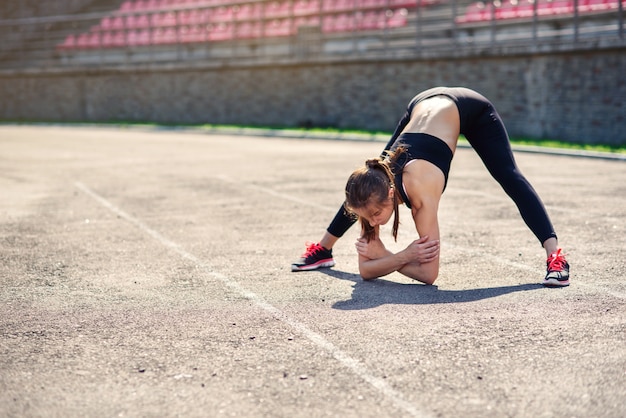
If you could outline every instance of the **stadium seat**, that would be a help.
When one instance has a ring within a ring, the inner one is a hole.
[[[353,31],[358,28],[356,20],[354,14],[350,13],[343,13],[336,15],[328,15],[323,17],[322,28],[323,32],[327,33],[342,32],[348,32]]]
[[[229,40],[233,38],[233,27],[231,23],[220,23],[214,25],[209,29],[208,36],[208,40],[215,41]]]
[[[240,5],[233,7],[233,14],[236,20],[240,21],[243,20],[250,20],[259,19],[262,15],[262,5],[259,3],[255,4],[246,4]]]
[[[354,0],[323,0],[323,7],[322,5],[324,11],[350,11],[354,10],[355,6]]]
[[[276,18],[285,17],[289,16],[290,12],[290,8],[291,6],[289,1],[273,1],[265,4],[264,15],[269,18]]]
[[[467,23],[482,22],[491,20],[491,14],[493,3],[488,3],[478,2],[469,5],[466,10],[464,14],[456,18],[457,23]]]
[[[588,12],[598,12],[610,10],[613,8],[618,8],[618,0],[582,0],[581,5],[581,11]]]
[[[179,16],[181,24],[198,25],[205,24],[209,22],[209,15],[208,10],[191,9],[193,10],[182,11]]]
[[[139,14],[137,15],[130,15],[126,16],[126,20],[125,27],[131,29],[141,29],[150,27],[150,19],[148,15],[144,14]]]
[[[516,18],[529,18],[534,16],[535,10],[535,5],[534,1],[528,0],[518,0],[518,4],[515,8]]]
[[[123,47],[126,45],[125,36],[123,31],[111,31],[103,33],[101,40],[101,45],[106,48]]]
[[[176,25],[176,17],[175,13],[171,12],[163,12],[159,13],[151,14],[151,27],[163,27],[172,26]]]
[[[133,0],[125,0],[120,6],[119,10],[124,11],[131,11],[135,10],[135,4]]]
[[[496,7],[495,11],[495,15],[496,19],[502,19],[504,20],[509,19],[513,19],[518,17],[517,13],[518,1],[516,0],[504,0],[501,5]]]
[[[220,6],[220,7],[209,9],[208,13],[209,21],[214,22],[228,22],[232,21],[234,16],[232,8],[227,6]]]
[[[546,16],[567,14],[573,12],[573,2],[570,0],[538,0],[537,8],[537,12],[539,16]]]
[[[294,15],[296,16],[309,15],[319,13],[320,9],[320,4],[319,0],[296,0],[293,7]]]
[[[318,15],[312,15],[310,16],[306,16],[296,17],[294,20],[294,26],[296,32],[299,27],[319,27],[320,25],[320,16]]]
[[[153,32],[152,43],[156,45],[160,45],[171,44],[176,43],[177,40],[176,29],[169,27],[165,28],[159,28]]]
[[[368,11],[363,13],[362,17],[359,23],[359,29],[364,30],[379,30],[385,28],[385,20],[386,18],[384,12],[378,11]]]
[[[406,8],[403,8],[391,11],[387,14],[387,28],[394,28],[403,27],[407,25],[407,20],[408,12]]]
[[[291,19],[274,19],[276,20],[268,21],[265,25],[265,32],[264,30],[265,35],[271,37],[288,36],[292,34],[291,25]]]
[[[140,29],[142,30],[130,31],[128,34],[128,46],[146,46],[151,44],[151,34],[149,29]]]
[[[179,29],[179,38],[180,42],[187,43],[195,43],[202,42],[206,41],[207,37],[206,31],[204,30],[204,26],[196,25],[198,26],[184,26]]]
[[[100,23],[99,26],[101,29],[106,31],[110,30],[119,29],[123,29],[125,26],[124,18],[120,16],[109,16],[103,18]]]
[[[64,50],[70,50],[75,48],[76,42],[76,35],[72,34],[69,34],[60,45],[57,46],[57,49]]]
[[[261,22],[255,21],[249,21],[238,24],[236,36],[240,39],[254,39],[259,38],[263,36],[263,26]]]

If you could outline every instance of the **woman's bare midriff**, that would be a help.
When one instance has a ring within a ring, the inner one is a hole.
[[[454,154],[460,133],[460,118],[457,106],[454,101],[446,96],[440,95],[422,101],[415,106],[412,112],[411,118],[402,133],[425,133],[436,137],[442,140],[449,146]]]

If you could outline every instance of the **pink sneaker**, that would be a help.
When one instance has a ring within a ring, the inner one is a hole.
[[[306,242],[307,247],[305,252],[298,261],[293,263],[291,266],[291,271],[305,271],[312,270],[324,267],[331,267],[335,265],[332,255],[332,251],[325,248],[318,243]]]
[[[543,281],[544,286],[551,287],[564,287],[569,285],[569,265],[561,251],[559,248],[557,251],[552,253],[547,260],[547,273]]]

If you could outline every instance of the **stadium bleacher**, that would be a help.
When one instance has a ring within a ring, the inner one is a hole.
[[[73,50],[122,47],[129,46],[143,46],[227,40],[294,36],[301,27],[319,27],[323,33],[334,33],[388,29],[407,26],[407,8],[414,8],[420,5],[425,7],[439,0],[288,0],[264,2],[245,2],[228,0],[126,0],[121,6],[85,32],[68,34],[58,48],[62,50]]]
[[[467,23],[488,21],[493,19],[497,20],[510,19],[528,19],[533,18],[535,14],[540,17],[545,16],[550,16],[569,15],[575,13],[575,4],[574,0],[537,0],[536,2],[532,0],[505,0],[502,2],[498,1],[490,2],[476,2],[468,6],[464,14],[456,18],[457,23]],[[578,12],[583,13],[604,12],[618,9],[619,5],[619,0],[578,0]]]
[[[33,0],[12,1],[0,7],[4,14],[0,21],[0,67],[4,68],[89,66],[109,65],[118,66],[189,62],[208,63],[215,65],[236,60],[249,63],[273,60],[293,61],[327,59],[398,57],[441,55],[460,52],[491,51],[496,46],[502,48],[571,43],[575,48],[581,42],[623,43],[626,38],[626,0],[553,0],[206,0],[70,0],[72,7]]]

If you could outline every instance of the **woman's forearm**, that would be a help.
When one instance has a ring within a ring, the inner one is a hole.
[[[432,284],[437,279],[439,262],[438,259],[424,264],[417,262],[407,262],[405,255],[402,251],[396,254],[386,250],[386,255],[376,259],[368,259],[364,257],[360,257],[359,262],[359,270],[363,279],[368,280],[387,275],[393,272],[397,271],[415,280],[428,284]]]
[[[387,275],[393,272],[398,271],[404,267],[407,261],[399,254],[395,254],[387,250],[385,255],[382,257],[374,259],[369,259],[362,256],[359,257],[359,270],[363,279],[368,280]]]

